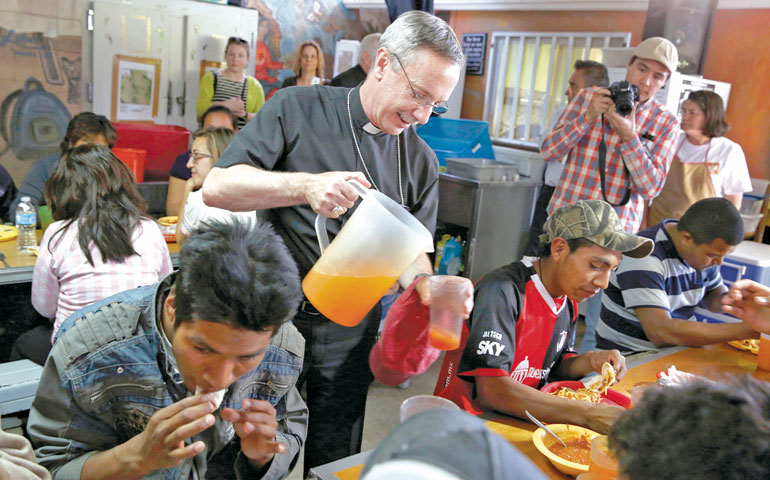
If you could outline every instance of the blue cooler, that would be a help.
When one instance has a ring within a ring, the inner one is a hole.
[[[449,119],[433,116],[426,124],[418,126],[416,130],[418,134],[434,151],[438,158],[441,171],[446,171],[446,158],[477,158],[494,160],[495,158],[488,129],[488,122],[463,119]]]
[[[720,270],[725,284],[729,287],[733,282],[743,278],[750,279],[770,287],[770,245],[751,241],[744,241],[739,244],[733,252],[725,257]],[[740,320],[732,316],[724,313],[720,314],[711,312],[703,308],[696,308],[695,316],[698,321],[713,323],[735,322]]]

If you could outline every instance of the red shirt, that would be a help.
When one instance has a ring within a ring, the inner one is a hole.
[[[555,299],[551,297],[529,262],[515,262],[494,271],[483,278],[477,286],[473,313],[464,328],[460,348],[445,355],[434,394],[451,400],[470,413],[479,414],[484,410],[476,401],[475,376],[509,376],[519,382],[534,388],[540,388],[546,383],[551,369],[565,356],[574,355],[574,336],[577,317],[577,304],[565,296]]]

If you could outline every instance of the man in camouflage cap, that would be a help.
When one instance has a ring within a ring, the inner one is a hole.
[[[474,415],[492,409],[525,419],[525,409],[545,422],[577,424],[604,433],[624,408],[613,405],[572,400],[540,392],[552,372],[562,378],[580,378],[593,372],[601,372],[605,362],[609,363],[616,379],[621,379],[626,373],[625,360],[618,350],[599,350],[577,355],[574,349],[575,330],[578,314],[577,303],[598,293],[608,285],[610,274],[619,264],[622,254],[638,258],[649,254],[653,247],[652,240],[625,233],[613,208],[601,200],[586,200],[557,209],[545,224],[541,242],[541,257],[533,259],[529,257],[502,267],[486,275],[477,285],[473,312],[465,325],[460,349],[446,353],[434,394],[450,399]]]

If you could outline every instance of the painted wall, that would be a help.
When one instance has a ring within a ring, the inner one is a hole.
[[[348,9],[344,7],[341,0],[317,0],[305,2],[297,2],[282,0],[249,0],[246,7],[258,9],[260,16],[258,34],[256,78],[261,82],[268,98],[279,88],[284,79],[294,75],[292,69],[296,61],[297,47],[307,40],[315,40],[323,50],[325,66],[325,79],[330,80],[333,73],[335,44],[338,40],[345,39],[359,40],[369,33],[381,32],[390,24],[386,9]]]
[[[42,90],[53,95],[47,100],[56,103],[56,108],[65,112],[64,128],[70,116],[87,107],[85,91],[90,65],[82,65],[82,34],[88,0],[5,0],[0,3],[0,66],[0,102],[23,88],[26,80],[33,78],[39,80]],[[267,96],[271,95],[287,76],[291,76],[297,46],[308,39],[316,40],[322,47],[326,66],[326,77],[331,78],[333,71],[333,57],[336,41],[342,39],[360,39],[368,33],[384,30],[390,22],[385,9],[348,9],[338,0],[289,1],[283,0],[249,0],[246,7],[259,10],[258,36],[256,77],[261,81]],[[11,126],[26,125],[22,116],[14,114],[14,108],[24,97],[41,96],[31,88],[27,95],[15,95],[7,102],[1,126],[5,127],[0,139],[0,164],[10,172],[18,186],[33,162],[45,153],[30,151],[30,140],[12,142]],[[39,138],[45,137],[46,131],[38,131]],[[111,68],[111,64],[104,63],[104,68]]]
[[[732,84],[727,116],[732,127],[726,136],[741,145],[744,150],[752,177],[770,178],[770,110],[766,107],[770,81],[770,52],[766,47],[770,39],[770,31],[766,27],[770,21],[770,9],[754,10],[718,10],[715,17],[710,44],[704,68],[704,77]],[[465,12],[452,12],[450,22],[457,34],[479,32],[508,31],[528,31],[551,32],[569,31],[586,32],[620,31],[632,33],[632,46],[640,43],[646,15],[645,11],[569,12],[545,12],[523,11],[495,12]],[[468,75],[465,80],[462,114],[463,118],[482,119],[486,76]]]
[[[59,112],[59,123],[66,123],[71,116],[79,112],[84,92],[81,80],[81,21],[84,4],[81,0],[62,1],[30,0],[12,2],[1,2],[0,7],[0,66],[0,96],[3,106],[0,137],[0,164],[10,172],[18,185],[33,161],[43,155],[40,147],[51,144],[52,124],[41,122],[28,122],[35,113],[34,102],[45,102],[44,108]],[[30,134],[14,135],[13,131],[15,127]],[[58,150],[58,141],[51,150]],[[25,92],[25,81],[29,85]]]

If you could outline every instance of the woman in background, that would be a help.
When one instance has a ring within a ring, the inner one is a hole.
[[[668,218],[679,218],[693,203],[704,198],[723,197],[727,199],[740,209],[742,202],[743,193],[751,191],[752,187],[744,153],[738,144],[724,137],[729,128],[722,100],[719,95],[710,91],[703,90],[690,93],[688,99],[684,102],[681,126],[683,132],[677,153],[673,159],[662,192],[653,200],[649,209],[647,226],[655,225]]]
[[[200,188],[214,164],[230,142],[235,134],[231,129],[220,127],[211,127],[201,129],[193,133],[193,142],[187,166],[191,170],[192,176],[186,183],[184,196],[176,227],[176,239],[180,246],[193,231],[206,221],[217,220],[251,222],[257,222],[256,212],[236,212],[208,206],[204,204]]]
[[[139,192],[132,172],[106,147],[95,145],[84,145],[73,148],[64,154],[44,188],[44,196],[55,220],[44,233],[33,274],[31,299],[34,307],[40,314],[48,318],[55,318],[52,342],[61,323],[75,311],[119,292],[158,282],[172,271],[169,251],[157,223],[145,214],[145,203]]]
[[[248,66],[249,56],[248,43],[243,39],[236,37],[230,37],[227,43],[225,54],[226,67],[217,73],[210,71],[203,75],[200,81],[196,110],[199,121],[205,111],[213,105],[222,105],[228,108],[238,119],[237,129],[242,128],[256,113],[265,102],[264,92],[260,82],[253,77],[245,74],[244,69]]]
[[[324,60],[323,53],[319,45],[314,41],[306,41],[300,45],[295,57],[295,61],[293,69],[295,76],[289,77],[284,80],[281,88],[292,86],[308,86],[322,83],[324,71]]]

